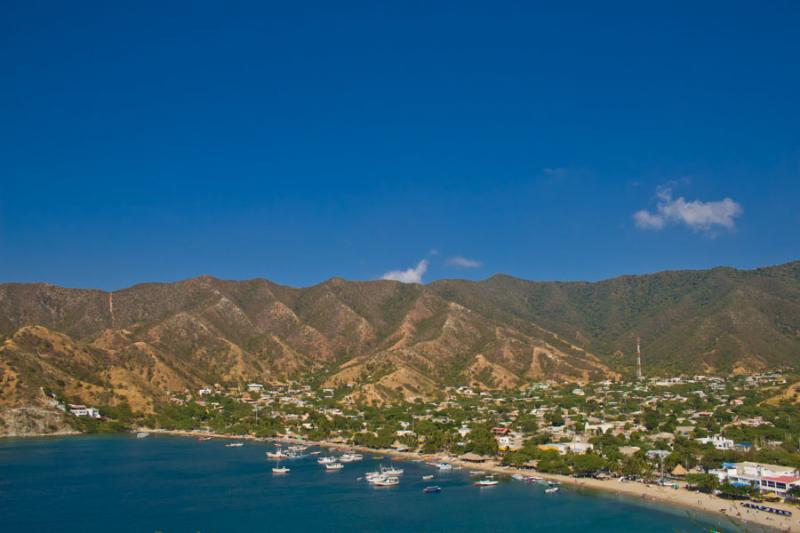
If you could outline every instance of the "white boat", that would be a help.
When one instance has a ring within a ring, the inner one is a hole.
[[[245,444],[239,442],[235,442],[233,443],[229,443],[224,446],[227,447],[232,448],[235,447],[241,447]]]
[[[277,448],[275,452],[266,452],[266,454],[267,458],[272,459],[281,459],[290,457],[280,448]]]
[[[303,452],[307,450],[309,446],[301,445],[293,445],[288,447],[289,452],[290,451],[297,452]]]
[[[398,476],[403,474],[405,470],[394,467],[391,467],[387,468],[381,467],[381,473],[386,476]]]
[[[557,486],[551,486],[544,490],[546,494],[551,494],[555,493],[559,491],[559,487]]]
[[[327,471],[334,471],[343,469],[344,465],[340,463],[336,462],[332,463],[327,463],[324,465]]]
[[[512,479],[514,479],[520,481],[524,481],[527,479],[526,476],[525,476],[521,474],[516,473],[511,475]]]
[[[376,486],[391,486],[398,485],[400,481],[398,477],[394,476],[382,476],[375,479],[372,484]]]
[[[422,475],[422,480],[430,480],[434,478],[434,476],[432,475],[424,475],[423,477]]]
[[[363,460],[363,456],[360,454],[349,453],[342,455],[339,459],[340,462],[344,463],[348,463]]]
[[[272,473],[275,474],[285,474],[290,472],[290,468],[277,466],[272,468]]]
[[[453,469],[453,467],[451,464],[442,462],[436,465],[439,470],[442,471],[448,471]]]
[[[147,438],[150,434],[151,433],[145,432],[138,432],[137,431],[136,436],[138,439]]]
[[[336,463],[338,462],[336,458],[331,456],[327,456],[329,457],[320,457],[317,461],[318,464],[324,465]]]
[[[494,486],[498,484],[498,480],[488,479],[483,479],[475,482],[475,485],[481,487],[489,487]]]

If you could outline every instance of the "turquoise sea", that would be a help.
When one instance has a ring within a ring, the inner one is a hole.
[[[286,476],[273,476],[264,454],[270,444],[246,442],[243,448],[225,448],[226,441],[199,442],[189,438],[153,436],[142,440],[131,436],[74,437],[31,439],[0,439],[0,529],[5,532],[30,531],[89,532],[250,532],[271,531],[294,532],[363,531],[420,532],[434,531],[481,532],[499,531],[598,532],[700,532],[714,527],[731,532],[731,525],[691,516],[685,511],[672,511],[627,500],[564,488],[556,495],[545,495],[543,487],[510,480],[490,488],[476,488],[466,471],[438,474],[432,482],[422,481],[421,476],[435,471],[422,463],[396,463],[406,470],[399,487],[376,488],[357,478],[379,466],[368,454],[362,462],[347,464],[341,472],[327,472],[311,457],[284,462],[292,471]],[[436,483],[444,489],[440,494],[422,494],[423,486]]]

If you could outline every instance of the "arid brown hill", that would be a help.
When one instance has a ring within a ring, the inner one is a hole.
[[[800,352],[800,262],[748,271],[724,268],[622,277],[600,282],[532,282],[500,275],[479,282],[449,280],[413,286],[391,281],[353,282],[335,278],[310,288],[296,289],[263,280],[225,281],[205,276],[172,284],[144,284],[114,292],[62,288],[46,284],[4,284],[0,289],[0,406],[25,405],[40,397],[43,386],[89,402],[113,403],[125,397],[137,409],[152,410],[168,393],[213,383],[253,381],[278,382],[305,375],[329,385],[353,383],[365,397],[432,396],[444,384],[476,383],[486,387],[515,387],[534,379],[590,380],[616,376],[632,370],[636,334],[643,338],[645,371],[697,371],[739,372],[781,366],[797,366]]]

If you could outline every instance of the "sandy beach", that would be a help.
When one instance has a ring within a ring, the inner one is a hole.
[[[402,452],[391,449],[374,449],[331,442],[284,438],[261,439],[247,435],[237,436],[194,431],[168,430],[142,428],[139,430],[153,433],[193,437],[207,436],[214,438],[252,441],[293,443],[317,446],[344,451],[354,451],[374,455],[382,455],[406,461],[447,462],[461,469],[509,476],[513,474],[532,475],[561,483],[577,489],[621,496],[632,502],[641,501],[650,504],[665,504],[691,511],[706,513],[724,517],[732,526],[744,531],[761,532],[783,531],[788,532],[800,532],[800,508],[782,503],[768,503],[772,507],[794,512],[791,518],[742,507],[741,502],[722,499],[712,495],[680,489],[632,482],[621,482],[615,479],[576,478],[502,466],[495,463],[468,463],[444,454],[423,454],[412,452]]]

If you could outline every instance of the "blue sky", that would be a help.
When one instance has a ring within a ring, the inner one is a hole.
[[[0,281],[45,281],[62,285],[114,289],[145,281],[168,281],[206,274],[235,279],[262,277],[301,287],[332,277],[375,279],[387,275],[408,281],[458,277],[481,279],[499,271],[528,279],[599,279],[622,274],[723,265],[752,267],[800,259],[800,6],[796,2],[576,3],[420,2],[376,3],[118,3],[10,1],[0,7]]]

